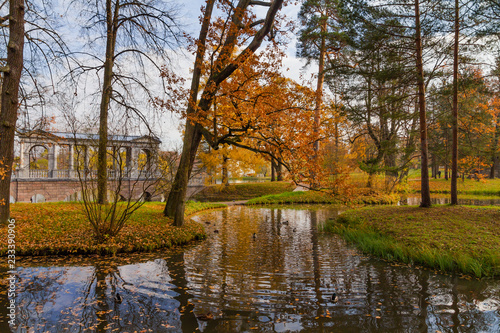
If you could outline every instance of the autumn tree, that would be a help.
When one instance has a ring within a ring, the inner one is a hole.
[[[8,20],[9,34],[7,46],[7,58],[5,66],[2,69],[1,88],[2,88],[0,100],[1,104],[0,123],[0,162],[0,223],[7,223],[9,216],[9,201],[10,191],[11,169],[14,157],[14,136],[19,102],[18,99],[20,80],[23,67],[24,27],[24,22],[25,4],[23,0],[9,0],[9,14],[3,20],[4,22]]]
[[[257,51],[264,39],[271,31],[275,23],[275,18],[282,5],[283,0],[275,0],[271,2],[244,0],[239,0],[236,4],[221,2],[221,7],[228,17],[212,21],[212,13],[216,0],[207,0],[203,15],[199,38],[196,42],[196,56],[188,104],[186,112],[187,121],[184,133],[183,146],[179,167],[165,208],[165,215],[174,218],[174,224],[179,226],[183,224],[184,218],[184,203],[189,176],[191,172],[198,147],[203,135],[211,146],[218,147],[222,140],[216,139],[209,133],[201,122],[209,112],[213,104],[213,100],[219,88],[220,84],[228,78]],[[210,67],[208,72],[201,73],[206,63],[206,50],[209,45],[207,37],[214,29],[218,29],[220,38],[213,49],[209,59]],[[267,5],[268,9],[264,19],[257,20],[253,8]],[[201,96],[197,96],[200,90],[200,80],[203,74],[207,77]],[[227,138],[232,137],[230,132]]]
[[[223,185],[229,185],[229,175],[237,178],[249,173],[257,174],[267,162],[261,155],[261,154],[253,152],[247,149],[235,147],[235,146],[224,145],[220,148],[216,150],[211,149],[207,144],[207,151],[200,151],[199,156],[204,166],[211,177],[212,182],[217,178],[220,178]]]
[[[404,178],[410,162],[414,158],[416,117],[412,98],[414,90],[414,73],[410,70],[413,66],[405,48],[405,41],[396,36],[400,30],[405,31],[397,19],[388,17],[375,29],[372,23],[363,22],[351,23],[352,27],[345,34],[345,46],[343,50],[343,57],[329,61],[329,67],[333,69],[327,74],[327,81],[331,87],[337,85],[337,90],[342,96],[342,113],[351,124],[345,130],[353,143],[367,139],[371,144],[367,146],[366,154],[358,166],[369,175],[368,186],[371,187],[373,176],[378,173],[385,173],[387,182],[390,187]]]
[[[11,0],[1,3],[0,10],[1,57],[0,62],[1,75],[0,82],[1,87],[0,142],[0,223],[5,223],[9,216],[10,187],[12,167],[14,156],[14,138],[20,112],[20,105],[28,107],[31,101],[39,106],[44,104],[47,91],[43,81],[49,81],[47,85],[51,85],[54,78],[55,69],[63,62],[68,63],[60,56],[70,56],[66,45],[54,28],[55,15],[51,10],[51,3],[47,2],[16,0]],[[42,121],[37,122],[38,126],[47,126],[47,117],[43,117]],[[47,80],[39,79],[46,76]],[[31,127],[24,130],[34,129]]]
[[[127,119],[136,119],[149,129],[145,114],[137,104],[134,97],[140,94],[142,98],[152,100],[154,97],[149,87],[146,70],[150,68],[160,73],[162,64],[168,61],[167,51],[179,45],[181,34],[177,22],[176,6],[171,2],[163,2],[155,0],[140,2],[128,0],[108,0],[104,2],[89,0],[83,0],[82,2],[72,1],[71,6],[80,10],[80,17],[86,20],[82,23],[83,31],[88,37],[87,49],[76,51],[80,55],[74,68],[67,77],[88,79],[91,73],[95,74],[99,82],[99,124],[98,163],[97,167],[98,189],[97,201],[103,205],[107,200],[107,146],[109,131],[109,116],[111,112],[120,112],[127,114]]]
[[[307,64],[313,61],[318,63],[316,91],[314,122],[315,126],[314,130],[318,138],[314,143],[316,158],[319,153],[320,146],[319,135],[322,109],[323,107],[323,90],[325,74],[326,70],[325,63],[327,59],[339,53],[342,44],[341,33],[339,27],[339,4],[337,0],[307,0],[302,3],[298,16],[302,27],[299,33],[299,42],[297,48],[297,56],[307,59]]]

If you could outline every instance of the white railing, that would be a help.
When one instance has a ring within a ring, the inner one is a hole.
[[[29,170],[29,178],[47,178],[49,177],[49,173],[48,170]]]
[[[31,179],[29,178],[38,179],[42,178],[51,179],[78,179],[80,175],[84,179],[97,179],[97,170],[79,170],[81,171],[67,169],[47,170],[33,169],[27,170],[20,169],[12,172],[12,179]],[[118,170],[108,170],[107,175],[110,180],[121,178],[124,179],[154,179],[161,178],[161,173],[157,171],[140,171],[126,170],[121,172]]]

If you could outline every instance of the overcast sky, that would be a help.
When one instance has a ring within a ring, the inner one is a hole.
[[[69,91],[68,87],[58,87],[69,96],[77,96],[76,100],[66,104],[61,102],[55,95],[51,97],[51,102],[45,109],[46,115],[56,117],[54,129],[61,131],[70,131],[67,120],[62,116],[63,110],[71,108],[84,122],[94,118],[98,113],[99,99],[89,97],[98,85],[97,77],[93,75],[86,78],[84,87],[80,87],[75,91]],[[141,98],[139,91],[136,95],[138,102],[146,112],[151,112],[150,122],[162,141],[162,149],[169,150],[179,147],[182,141],[182,123],[177,114],[165,113],[158,119],[150,109],[147,98]],[[56,6],[56,13],[65,23],[60,25],[58,29],[72,50],[89,51],[82,47],[89,40],[79,35],[80,28],[76,22],[80,19],[78,7],[65,7],[69,0],[59,0],[59,5]],[[205,4],[205,0],[171,0],[179,4],[180,21],[184,30],[194,38],[198,37],[200,26],[199,17],[201,13],[201,6]],[[296,49],[296,38],[290,35],[291,39],[287,44],[286,57],[284,64],[283,75],[301,82],[301,76],[310,80],[312,69],[304,69],[304,61],[295,57]],[[193,66],[194,56],[188,52],[181,50],[172,51],[174,61],[170,64],[175,73],[186,79],[186,88],[190,85],[191,75],[190,71]],[[146,71],[151,78],[151,89],[157,92],[157,97],[162,97],[163,90],[157,72],[151,65],[146,63]],[[286,15],[289,19],[296,20],[300,5],[296,3],[282,8],[281,13]],[[263,18],[268,7],[257,7],[259,11],[257,15]],[[38,110],[28,110],[32,119],[36,118]],[[101,49],[93,50],[101,58]],[[127,67],[134,68],[132,61]],[[113,126],[113,119],[110,119],[110,125]],[[131,132],[127,134],[144,134]],[[24,115],[20,117],[22,123]],[[116,124],[120,123],[118,118]]]

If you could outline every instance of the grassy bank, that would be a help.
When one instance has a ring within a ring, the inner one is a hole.
[[[247,204],[254,205],[290,204],[308,204],[312,203],[323,204],[392,204],[398,202],[399,196],[395,195],[379,194],[361,195],[354,198],[337,197],[325,192],[317,191],[299,191],[295,192],[287,192],[275,195],[268,195],[253,199],[248,201]]]
[[[182,227],[174,227],[171,220],[163,216],[164,203],[146,203],[132,215],[130,219],[118,235],[104,244],[96,244],[92,236],[92,229],[84,214],[80,203],[45,203],[41,204],[17,203],[11,206],[12,216],[16,221],[16,230],[16,255],[33,255],[115,253],[122,252],[149,251],[160,248],[164,248],[198,239],[203,239],[205,235],[203,226],[198,223],[189,221]],[[186,215],[190,215],[200,211],[225,206],[217,204],[199,203],[188,202],[186,206]],[[0,229],[1,235],[0,254],[4,255],[7,251],[7,227],[3,225]]]
[[[214,185],[208,186],[192,198],[195,200],[209,202],[216,202],[238,200],[245,200],[271,194],[277,194],[293,190],[295,186],[289,182],[262,182],[258,183],[251,183],[231,184],[227,186],[221,185]]]
[[[465,179],[465,182],[460,178],[457,182],[457,186],[459,194],[475,195],[479,195],[500,196],[500,179],[484,179],[480,181],[475,180],[471,179]],[[450,193],[451,180],[439,179],[430,179],[430,189],[431,193]],[[421,184],[420,180],[414,180],[408,182],[412,190],[416,191],[420,191]]]
[[[478,277],[500,275],[500,207],[442,206],[437,206],[430,208],[422,208],[411,206],[387,206],[385,207],[369,207],[345,212],[335,221],[331,221],[326,225],[325,230],[339,234],[349,242],[354,243],[363,251],[385,259],[418,264],[445,271],[456,271]]]

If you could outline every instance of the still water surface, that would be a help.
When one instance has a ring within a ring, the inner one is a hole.
[[[196,220],[207,225],[209,236],[206,241],[171,251],[121,256],[112,259],[82,258],[23,259],[18,266],[19,285],[17,323],[17,332],[302,332],[500,332],[500,280],[473,280],[438,274],[433,271],[394,265],[364,256],[335,236],[319,233],[318,228],[324,221],[337,215],[338,210],[323,208],[283,209],[231,207],[226,210],[216,211],[197,216]],[[2,324],[5,329],[5,299],[1,298]],[[212,313],[213,319],[204,322],[195,316]],[[335,291],[339,302],[333,303],[330,298]]]

